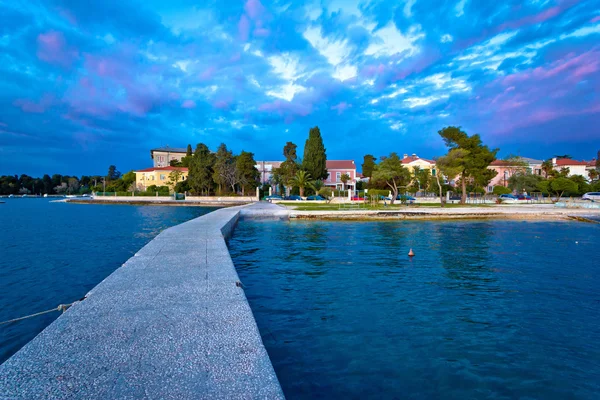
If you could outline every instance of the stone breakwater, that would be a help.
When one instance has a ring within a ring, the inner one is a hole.
[[[233,398],[283,398],[283,394],[258,330],[228,250],[225,240],[232,232],[239,218],[272,217],[282,210],[279,206],[259,204],[247,207],[233,207],[219,210],[163,231],[123,265],[88,293],[84,299],[74,305],[0,367],[0,398],[21,399],[44,398],[76,399],[139,398],[162,399]]]

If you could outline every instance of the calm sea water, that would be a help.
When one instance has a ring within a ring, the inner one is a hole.
[[[576,223],[490,221],[486,222],[270,222],[242,221],[228,244],[267,349],[288,399],[515,399],[598,399],[600,394],[600,225]],[[417,255],[411,261],[406,255],[411,247]]]
[[[186,207],[109,205],[86,205],[59,203],[52,203],[47,199],[1,199],[7,203],[0,205],[0,321],[11,319],[56,307],[60,304],[72,302],[79,299],[122,264],[163,229],[207,213],[212,208]],[[0,326],[0,364],[34,337],[60,315],[56,312],[25,320]]]

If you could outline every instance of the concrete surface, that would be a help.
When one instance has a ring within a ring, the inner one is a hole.
[[[91,291],[84,300],[74,305],[0,367],[0,398],[5,399],[242,399],[280,399],[283,395],[244,293],[224,239],[232,232],[243,207],[232,207],[218,210],[164,231]]]

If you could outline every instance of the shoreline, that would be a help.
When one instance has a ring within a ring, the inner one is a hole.
[[[230,207],[251,204],[247,202],[208,202],[177,200],[153,200],[149,201],[139,200],[130,201],[124,200],[106,200],[92,199],[88,200],[74,199],[65,199],[56,202],[62,202],[76,204],[92,204],[115,205],[127,205],[162,206],[175,206],[210,207]]]
[[[536,206],[504,206],[500,207],[475,207],[451,208],[386,210],[323,210],[297,211],[292,209],[288,209],[290,220],[341,220],[364,221],[375,221],[424,220],[503,220],[546,221],[576,221],[592,223],[600,223],[600,210],[580,209],[560,209]]]

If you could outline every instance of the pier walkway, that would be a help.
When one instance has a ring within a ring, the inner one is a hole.
[[[117,270],[89,292],[84,300],[75,304],[16,354],[0,366],[0,399],[130,399],[137,398],[160,399],[185,399],[208,398],[228,399],[283,398],[283,394],[232,262],[225,240],[231,233],[240,215],[245,214],[247,218],[275,217],[282,208],[268,203],[221,209],[163,231]]]

